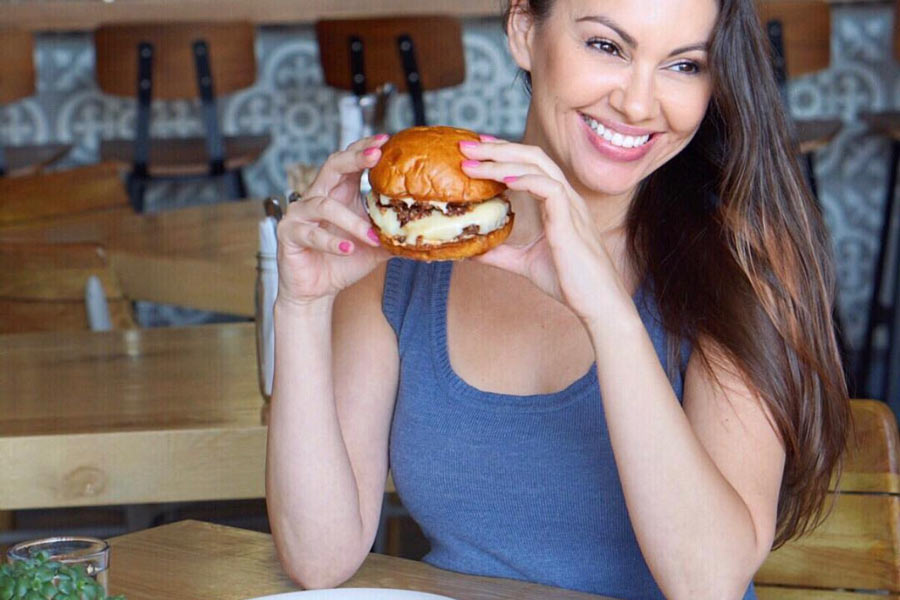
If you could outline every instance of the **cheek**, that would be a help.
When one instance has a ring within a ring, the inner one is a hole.
[[[692,134],[699,126],[706,113],[711,95],[709,85],[698,86],[691,89],[680,89],[674,93],[668,94],[665,108],[667,119],[672,130],[684,134]]]

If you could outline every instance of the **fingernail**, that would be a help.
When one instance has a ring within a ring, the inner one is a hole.
[[[503,178],[503,182],[506,183],[510,183],[515,182],[518,178],[518,176],[507,176]]]
[[[370,228],[367,233],[367,235],[372,241],[380,244],[380,240],[377,234],[374,229],[375,228]]]
[[[352,244],[348,241],[342,241],[339,245],[339,250],[343,253],[347,254],[351,252]]]
[[[463,141],[459,142],[460,147],[463,148],[473,148],[477,146],[478,146],[478,142],[467,140],[468,141]]]
[[[480,137],[481,141],[497,141],[498,138],[495,137],[490,135],[484,134],[480,135]]]
[[[461,163],[462,167],[477,167],[480,165],[480,161],[474,160],[466,160]]]
[[[374,147],[370,147],[363,150],[363,154],[366,156],[370,156],[372,155],[380,149],[375,147]]]
[[[383,141],[387,139],[388,139],[389,135],[385,133],[381,133],[381,134],[376,135],[374,139],[379,142]]]

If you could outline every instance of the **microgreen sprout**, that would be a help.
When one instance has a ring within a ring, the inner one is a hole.
[[[68,565],[50,560],[48,552],[38,552],[28,558],[0,566],[0,600],[125,600],[124,596],[107,596],[102,586],[86,573],[82,565]]]

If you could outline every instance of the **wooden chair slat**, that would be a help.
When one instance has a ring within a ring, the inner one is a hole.
[[[361,37],[364,48],[364,65],[368,91],[374,91],[377,86],[390,82],[400,90],[405,90],[405,77],[396,41],[397,35],[408,34],[413,40],[423,88],[427,91],[461,84],[465,78],[465,62],[460,23],[458,19],[448,16],[423,15],[357,19],[320,20],[315,25],[321,63],[326,84],[339,89],[352,90],[348,38],[353,35]]]
[[[851,400],[853,427],[843,465],[844,472],[839,484],[841,492],[830,496],[835,500],[833,508],[821,525],[807,535],[791,541],[771,553],[753,580],[760,585],[831,589],[847,591],[860,590],[900,593],[900,495],[897,491],[900,468],[900,437],[895,416],[885,403],[871,400]],[[829,596],[798,596],[796,591],[787,592],[777,589],[767,591],[767,598],[786,599]]]
[[[867,124],[870,130],[879,135],[883,135],[895,139],[900,139],[900,111],[886,111],[878,113],[864,113],[860,114],[860,119]]]
[[[771,586],[756,586],[757,600],[900,600],[900,595],[892,594],[878,595],[862,592],[838,591],[815,589],[800,589]]]
[[[78,168],[19,177],[0,178],[0,227],[11,224],[102,210],[119,209],[129,209],[129,201],[117,166],[112,163],[101,163]]]
[[[203,175],[209,171],[209,164],[204,138],[167,138],[152,140],[150,147],[149,175],[161,177],[184,175]],[[244,167],[256,161],[270,144],[269,135],[247,135],[224,137],[225,155],[225,169],[230,170]],[[103,161],[113,161],[128,166],[132,165],[134,145],[131,140],[106,140],[101,142],[100,155]]]
[[[111,24],[102,26],[95,31],[96,69],[97,79],[100,89],[107,94],[130,97],[137,97],[137,45],[143,41],[154,45],[152,98],[166,100],[198,97],[192,45],[195,40],[204,39],[209,45],[211,67],[215,92],[220,95],[251,86],[256,79],[256,62],[254,40],[255,28],[250,22],[184,22],[149,24]]]
[[[824,523],[812,533],[775,550],[757,574],[755,580],[762,583],[827,588],[833,588],[900,591],[900,566],[897,562],[900,551],[900,531],[897,517],[900,513],[900,498],[888,495],[870,495],[842,494],[837,497],[835,509]]]
[[[10,28],[0,27],[0,84],[0,104],[12,102],[33,95],[35,91],[34,49],[32,33],[26,31]]]
[[[835,119],[822,119],[820,120],[799,120],[795,122],[795,129],[797,141],[803,154],[817,150],[825,146],[832,141],[839,132],[843,125],[842,121]]]
[[[35,174],[59,159],[71,150],[72,146],[68,144],[48,144],[46,145],[5,146],[3,150],[7,164],[7,175],[11,177]]]
[[[823,0],[757,0],[757,8],[763,26],[772,19],[778,19],[782,22],[787,75],[791,78],[828,68],[830,60],[830,42],[831,26],[830,5]]]

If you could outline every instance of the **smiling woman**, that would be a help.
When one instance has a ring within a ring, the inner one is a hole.
[[[381,161],[384,137],[366,138],[330,158],[307,193],[310,201],[290,210],[278,229],[280,287],[276,310],[276,367],[267,475],[270,522],[285,570],[305,586],[332,586],[352,575],[367,553],[376,529],[388,464],[399,495],[432,544],[425,560],[444,569],[526,580],[624,598],[754,598],[751,579],[771,548],[815,524],[845,444],[849,406],[831,319],[833,277],[825,230],[796,161],[752,0],[511,0],[506,16],[509,47],[532,92],[523,140],[517,144],[484,136],[460,145],[464,174],[505,183],[516,222],[508,241],[472,261],[424,264],[393,258],[374,242],[358,198],[359,175]]]

